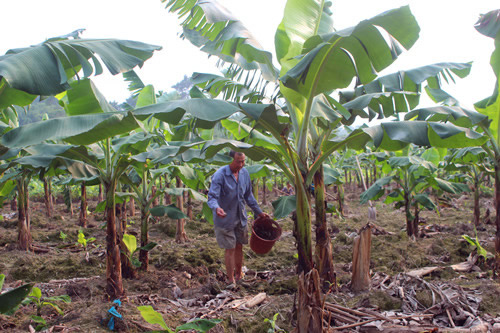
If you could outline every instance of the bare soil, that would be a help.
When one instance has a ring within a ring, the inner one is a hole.
[[[272,326],[266,320],[278,313],[276,324],[287,332],[293,330],[293,304],[297,286],[295,242],[292,221],[288,218],[278,221],[283,230],[281,238],[267,255],[256,255],[248,246],[244,247],[246,274],[236,290],[226,290],[224,267],[224,251],[217,246],[211,226],[198,215],[201,207],[195,207],[195,219],[186,222],[186,232],[190,241],[183,244],[175,243],[176,220],[161,217],[158,222],[151,221],[150,240],[160,244],[150,252],[150,269],[133,280],[123,280],[127,295],[118,309],[125,320],[116,326],[121,331],[142,332],[161,328],[144,321],[136,307],[151,304],[163,317],[168,326],[173,328],[194,318],[219,318],[224,320],[210,332],[264,332]],[[17,218],[6,204],[0,214],[11,217],[0,221],[0,273],[7,275],[3,289],[16,287],[26,282],[32,282],[41,289],[44,296],[69,295],[73,301],[69,304],[60,304],[65,314],[60,315],[49,307],[43,309],[42,316],[54,331],[77,332],[106,332],[107,312],[112,304],[105,294],[105,221],[102,213],[90,214],[88,227],[83,231],[87,238],[95,237],[86,250],[77,244],[78,224],[78,209],[73,217],[66,212],[63,204],[58,204],[53,218],[47,219],[43,202],[31,202],[31,230],[36,251],[27,253],[16,249],[17,231]],[[439,270],[423,277],[422,281],[441,283],[471,291],[480,300],[479,317],[490,324],[500,321],[500,288],[497,281],[492,280],[492,271],[488,261],[479,261],[471,272],[459,273],[448,267],[465,261],[474,248],[462,238],[463,233],[475,238],[472,220],[472,198],[464,196],[441,201],[440,214],[425,212],[421,213],[423,236],[415,241],[410,241],[406,235],[403,212],[376,202],[378,231],[373,231],[371,254],[371,276],[397,280],[398,274],[424,267],[439,266]],[[358,206],[360,189],[349,187],[346,191],[347,214],[344,220],[334,215],[328,218],[334,251],[334,260],[339,291],[327,294],[327,300],[348,307],[364,306],[379,311],[399,311],[403,305],[402,300],[383,288],[374,288],[369,292],[355,294],[349,291],[353,240],[358,230],[368,222],[368,206]],[[37,311],[30,305],[21,308],[12,316],[0,316],[0,329],[12,332],[28,332],[30,325],[36,326],[31,317]],[[489,252],[493,254],[494,226],[483,224],[478,231],[479,241]],[[267,293],[267,300],[250,309],[237,303],[263,292]],[[428,290],[415,288],[416,297],[420,305],[432,305],[431,295]],[[139,215],[128,218],[127,232],[140,237]],[[492,198],[480,198],[483,209],[492,205]],[[270,205],[262,207],[264,211],[272,213]],[[61,231],[68,235],[64,242],[60,237]],[[98,202],[90,201],[90,212]],[[276,197],[269,195],[266,202],[270,202]]]

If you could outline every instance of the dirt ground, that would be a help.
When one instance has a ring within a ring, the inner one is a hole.
[[[290,217],[279,221],[283,231],[282,237],[267,255],[257,255],[248,246],[244,247],[245,279],[235,290],[227,290],[224,278],[223,251],[217,247],[211,226],[202,220],[195,208],[195,218],[187,222],[186,231],[190,241],[181,245],[175,242],[176,221],[164,217],[150,225],[150,240],[160,244],[150,252],[150,270],[133,280],[123,280],[127,296],[118,310],[125,320],[116,324],[121,331],[142,332],[161,328],[144,321],[136,307],[149,304],[161,314],[169,327],[173,328],[195,318],[219,318],[224,320],[210,332],[266,332],[271,326],[268,320],[277,314],[276,325],[288,332],[293,329],[293,304],[298,281],[295,271],[296,253]],[[373,287],[370,292],[352,293],[348,287],[351,277],[353,240],[359,229],[367,223],[369,206],[358,206],[360,189],[347,188],[346,193],[347,213],[344,220],[332,215],[328,218],[334,251],[334,258],[338,290],[327,295],[326,300],[354,309],[361,306],[378,311],[403,311],[406,304],[387,288],[387,281],[402,281],[399,288],[406,288],[401,273],[424,267],[439,266],[437,270],[420,278],[420,285],[444,286],[467,294],[469,298],[477,301],[477,317],[490,324],[500,323],[500,289],[498,281],[492,280],[492,271],[488,261],[478,261],[470,272],[456,272],[449,266],[466,261],[473,248],[461,236],[465,234],[475,237],[472,219],[471,198],[464,195],[442,202],[439,215],[434,212],[422,212],[422,226],[424,236],[416,241],[409,240],[406,235],[403,212],[380,202],[376,202],[377,220],[373,223],[388,233],[372,235],[371,272]],[[59,304],[65,314],[60,315],[49,307],[43,307],[42,316],[53,331],[78,332],[106,332],[107,312],[113,303],[105,297],[105,222],[102,213],[91,214],[88,227],[83,232],[87,238],[96,237],[86,251],[77,243],[78,225],[78,209],[72,218],[63,204],[58,204],[53,218],[47,219],[43,202],[31,202],[31,231],[37,251],[29,254],[15,249],[17,234],[17,218],[6,204],[1,210],[4,220],[0,222],[0,273],[6,275],[4,290],[30,281],[40,288],[44,297],[59,295],[70,295],[72,301],[68,304]],[[30,325],[37,326],[30,317],[37,312],[32,304],[19,309],[13,316],[0,315],[0,329],[12,332],[27,332]],[[494,225],[483,224],[478,231],[479,240],[486,250],[493,254]],[[416,305],[429,307],[433,304],[428,291],[414,282]],[[128,233],[139,236],[139,215],[129,217]],[[245,301],[264,291],[267,297],[264,302],[252,307],[245,306]],[[483,209],[492,205],[492,198],[480,198]],[[270,203],[275,196],[269,195],[264,211],[273,212]],[[64,242],[60,237],[61,231],[68,235]],[[90,200],[90,211],[98,203]]]

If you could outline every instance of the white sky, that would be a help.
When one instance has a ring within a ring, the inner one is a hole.
[[[9,0],[0,0],[3,32],[0,42],[0,54],[4,54],[8,49],[37,44],[48,38],[68,33],[76,29],[86,28],[82,38],[112,38],[136,40],[162,46],[163,50],[155,54],[138,73],[146,84],[153,84],[157,90],[172,91],[171,86],[182,79],[185,74],[189,76],[194,72],[217,72],[214,62],[188,42],[178,39],[180,29],[176,15],[167,12],[159,0]],[[466,107],[472,108],[472,104],[490,95],[494,87],[495,79],[489,64],[489,59],[493,49],[493,40],[478,33],[473,27],[479,15],[500,7],[500,2],[491,0],[461,1],[451,0],[334,0],[332,8],[335,28],[340,29],[352,26],[360,21],[374,16],[386,10],[409,4],[421,28],[420,38],[412,49],[404,53],[384,74],[401,69],[407,69],[438,62],[461,62],[474,61],[470,76],[447,89]],[[281,21],[285,0],[219,0],[232,12],[239,17],[266,49],[274,52],[273,40],[276,27]],[[103,76],[95,81],[108,100],[122,102],[130,95],[121,76]]]

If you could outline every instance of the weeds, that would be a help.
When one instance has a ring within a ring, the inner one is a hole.
[[[32,315],[31,319],[38,324],[35,329],[37,331],[43,330],[47,327],[47,323],[45,319],[41,316],[41,312],[44,307],[49,306],[56,310],[59,315],[63,315],[63,312],[59,306],[53,302],[58,302],[71,303],[71,298],[67,295],[56,296],[48,297],[43,297],[40,289],[36,287],[33,287],[31,292],[26,299],[23,300],[21,304],[23,305],[34,304],[36,307],[36,315]]]

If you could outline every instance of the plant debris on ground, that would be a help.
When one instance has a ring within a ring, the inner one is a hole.
[[[376,202],[377,220],[373,221],[371,253],[371,290],[355,294],[349,290],[353,242],[358,230],[368,222],[368,207],[357,205],[360,190],[352,188],[346,192],[347,213],[344,219],[329,215],[329,221],[338,287],[325,294],[323,316],[326,326],[347,331],[418,331],[473,329],[486,332],[500,325],[500,290],[498,281],[492,280],[490,262],[474,255],[474,248],[461,235],[476,236],[471,222],[471,201],[464,197],[456,207],[440,207],[440,216],[433,212],[422,212],[421,217],[421,238],[413,241],[406,236],[403,212]],[[227,289],[223,250],[217,246],[211,225],[197,218],[187,221],[186,228],[190,241],[182,244],[175,243],[175,220],[160,217],[159,222],[151,221],[150,239],[159,245],[150,253],[150,271],[140,273],[137,279],[123,280],[127,294],[119,310],[124,320],[117,322],[116,330],[135,332],[158,330],[159,326],[148,323],[141,316],[137,306],[151,305],[164,319],[168,327],[174,328],[196,318],[223,319],[209,332],[267,332],[274,317],[276,327],[288,332],[294,330],[293,305],[298,279],[295,271],[296,253],[292,220],[288,218],[278,221],[282,229],[281,238],[267,255],[256,255],[248,245],[244,247],[244,278],[232,289]],[[16,249],[17,231],[17,215],[5,206],[2,210],[3,219],[0,223],[0,273],[6,274],[5,291],[31,281],[40,289],[44,297],[70,295],[71,303],[61,305],[63,316],[47,306],[41,314],[53,332],[105,332],[111,301],[105,294],[106,276],[104,219],[102,213],[92,214],[83,235],[89,239],[96,238],[84,248],[78,242],[78,213],[71,217],[63,204],[58,204],[53,219],[46,218],[43,202],[31,202],[31,227],[34,243],[34,252],[27,253]],[[36,326],[32,317],[37,312],[33,305],[26,305],[10,316],[0,315],[0,331],[25,332]],[[483,223],[477,233],[479,241],[487,251],[493,252],[494,226]],[[139,215],[128,218],[127,233],[140,237]],[[269,204],[263,207],[265,211],[272,212]],[[92,201],[90,210],[98,203]],[[62,240],[61,231],[67,236]]]

